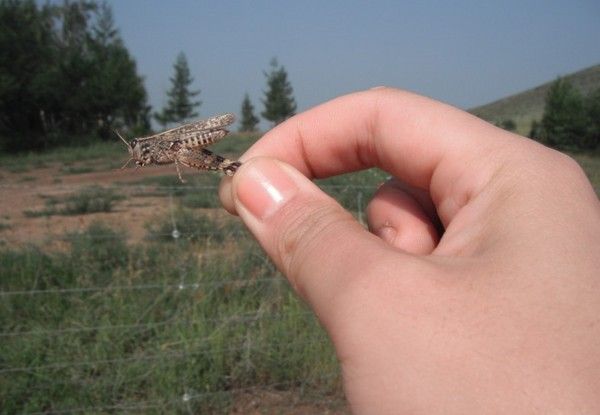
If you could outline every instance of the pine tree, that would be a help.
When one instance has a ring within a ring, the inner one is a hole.
[[[241,110],[241,121],[239,131],[242,132],[256,132],[256,127],[259,121],[258,117],[255,116],[254,111],[254,107],[251,102],[248,94],[246,93],[242,103]]]
[[[115,26],[111,8],[104,2],[98,9],[97,18],[90,37],[89,46],[92,65],[95,69],[86,83],[87,102],[95,122],[99,124],[97,127],[99,135],[104,138],[114,139],[113,130],[115,123],[124,123],[138,134],[148,133],[149,127],[147,97],[142,78],[137,75],[136,64],[129,54]]]
[[[200,91],[191,91],[190,87],[193,82],[185,54],[182,51],[177,57],[173,67],[174,69],[174,76],[170,78],[171,84],[171,89],[167,92],[168,98],[168,102],[165,108],[159,113],[155,114],[155,118],[161,125],[165,126],[170,123],[181,123],[191,118],[198,116],[198,113],[194,110],[201,105],[201,101],[193,101],[192,99],[200,93]]]
[[[584,146],[587,149],[596,149],[600,147],[600,87],[588,95],[585,101],[585,106],[587,118],[587,128]]]
[[[124,123],[132,127],[147,128],[148,105],[143,80],[137,73],[135,63],[120,38],[112,17],[112,12],[108,4],[87,0],[41,3],[34,0],[0,0],[0,101],[0,147],[9,150],[36,149],[74,142],[84,137],[92,137],[98,134],[114,140],[111,130],[112,125]]]
[[[264,110],[261,114],[264,118],[276,124],[278,124],[294,115],[296,110],[296,104],[293,95],[293,89],[287,78],[287,73],[284,67],[279,65],[275,57],[271,62],[271,69],[269,73],[264,73],[267,80],[267,91],[264,92],[265,96],[262,101],[264,105]]]
[[[52,28],[53,12],[48,5],[39,8],[33,0],[21,1],[0,1],[0,146],[0,150],[18,150],[28,148],[39,148],[46,145],[46,118],[54,109],[54,90],[48,87],[49,69],[53,61],[54,34]]]
[[[534,119],[531,124],[530,130],[528,134],[528,137],[535,140],[540,140],[540,132],[541,126],[539,121]]]
[[[580,148],[582,144],[582,140],[586,132],[586,117],[583,98],[577,89],[566,79],[558,78],[551,86],[546,97],[544,113],[541,123],[541,137],[544,142],[552,146],[564,148]]]

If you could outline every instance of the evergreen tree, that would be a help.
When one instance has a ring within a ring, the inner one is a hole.
[[[256,127],[259,121],[258,117],[255,116],[254,111],[254,107],[251,102],[248,94],[246,93],[243,100],[241,108],[241,121],[239,131],[242,132],[252,132],[256,131]]]
[[[193,82],[185,54],[182,51],[177,57],[173,67],[174,69],[174,76],[170,78],[171,84],[171,89],[167,92],[168,98],[168,102],[165,108],[159,113],[155,114],[155,118],[161,125],[165,126],[170,123],[180,123],[199,115],[194,109],[201,105],[201,101],[193,101],[192,99],[200,93],[200,91],[191,91],[190,87]]]
[[[100,137],[114,139],[112,132],[115,122],[123,122],[131,128],[138,134],[143,134],[149,131],[149,107],[147,103],[147,96],[143,83],[143,79],[137,75],[136,64],[125,47],[115,27],[111,9],[105,2],[98,10],[97,18],[90,37],[90,55],[94,70],[86,84],[90,109],[96,122]]]
[[[528,137],[535,140],[540,140],[540,132],[541,126],[539,121],[537,120],[533,120],[531,124],[530,130],[528,134]]]
[[[541,137],[544,142],[552,146],[563,148],[580,148],[582,144],[582,140],[586,132],[586,117],[583,98],[576,88],[566,79],[558,78],[551,86],[546,97],[544,113],[541,123]]]
[[[264,73],[267,80],[267,91],[264,92],[265,96],[262,101],[264,105],[264,110],[261,114],[264,118],[276,124],[278,124],[294,115],[296,110],[296,104],[293,95],[293,89],[287,78],[287,73],[284,67],[279,65],[275,57],[271,62],[271,69],[269,73]]]
[[[511,119],[505,119],[500,123],[500,127],[508,131],[510,131],[512,132],[516,131],[516,126],[517,128],[515,121]]]
[[[90,107],[89,95],[93,95],[89,91],[89,81],[95,70],[90,51],[90,23],[93,13],[98,10],[95,3],[83,0],[75,1],[65,0],[62,5],[55,8],[58,21],[56,56],[54,71],[56,78],[51,80],[54,96],[57,101],[56,106],[58,110],[54,117],[60,121],[60,129],[69,135],[80,136],[95,130],[96,121]]]
[[[596,149],[600,147],[600,88],[598,88],[587,97],[585,101],[585,106],[587,118],[587,129],[585,137],[584,146],[585,149]]]
[[[42,147],[47,144],[44,138],[45,120],[51,110],[53,92],[45,86],[53,56],[52,12],[48,5],[38,8],[34,0],[0,1],[0,141],[0,147],[10,150],[17,150],[32,147]]]
[[[0,0],[0,100],[0,145],[7,150],[39,149],[58,144],[67,144],[82,136],[94,136],[99,133],[107,138],[112,124],[123,123],[132,126],[148,126],[148,105],[142,78],[137,75],[135,63],[122,42],[114,25],[110,8],[88,0],[66,0],[59,4],[48,2],[40,6],[36,0]]]

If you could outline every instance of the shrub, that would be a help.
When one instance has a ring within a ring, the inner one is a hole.
[[[60,214],[67,215],[75,215],[99,212],[112,212],[115,201],[123,199],[123,196],[117,194],[111,189],[103,188],[99,186],[92,186],[83,189],[66,197],[63,202],[64,206],[59,211]]]

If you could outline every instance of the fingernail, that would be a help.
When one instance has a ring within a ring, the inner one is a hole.
[[[264,220],[269,218],[297,193],[298,187],[287,170],[275,161],[262,159],[250,162],[246,167],[244,172],[237,182],[235,188],[239,202],[255,217],[260,220]]]

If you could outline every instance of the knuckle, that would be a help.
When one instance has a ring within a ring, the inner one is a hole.
[[[579,163],[575,159],[568,155],[560,152],[556,152],[557,163],[561,171],[565,172],[567,174],[575,176],[584,176],[584,172]]]

